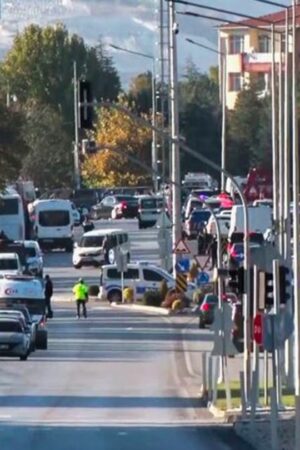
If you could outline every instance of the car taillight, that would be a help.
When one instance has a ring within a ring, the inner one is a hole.
[[[39,323],[39,326],[42,327],[42,328],[46,326],[46,319],[44,316]]]
[[[204,311],[209,311],[210,309],[210,308],[209,304],[205,303],[207,304],[202,305],[201,309]]]
[[[127,202],[126,201],[122,201],[121,204],[121,208],[123,209],[127,209]]]

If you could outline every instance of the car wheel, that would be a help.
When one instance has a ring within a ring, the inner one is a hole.
[[[199,327],[200,329],[204,329],[205,328],[205,324],[200,318],[199,323]]]
[[[115,262],[115,251],[114,249],[110,249],[108,252],[108,258],[109,264],[114,264]]]
[[[26,361],[28,357],[28,355],[29,353],[24,354],[26,355],[21,355],[20,358],[21,361]]]
[[[107,298],[110,303],[120,303],[122,300],[122,295],[120,290],[113,290],[108,293]]]
[[[76,269],[81,269],[82,265],[80,263],[78,264],[73,264],[73,267]]]
[[[139,229],[141,229],[145,228],[144,224],[140,221],[139,221],[138,225]]]

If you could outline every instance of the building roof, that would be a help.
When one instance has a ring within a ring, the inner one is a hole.
[[[286,9],[277,12],[261,16],[254,19],[246,19],[241,21],[237,21],[233,23],[231,22],[227,24],[220,26],[220,29],[231,29],[245,27],[261,27],[263,28],[268,26],[273,23],[278,26],[285,26],[285,19]],[[296,8],[296,22],[297,26],[300,26],[300,4]],[[290,23],[292,20],[292,13],[291,9],[289,13],[290,17]]]

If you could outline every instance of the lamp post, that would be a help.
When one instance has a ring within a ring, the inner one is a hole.
[[[154,192],[156,193],[158,190],[158,178],[156,175],[158,166],[157,163],[158,159],[157,152],[157,134],[155,129],[156,125],[156,93],[155,70],[155,58],[148,54],[140,52],[127,49],[113,44],[109,44],[110,47],[116,50],[149,59],[152,61],[152,75],[151,79],[152,85],[152,126],[153,124],[152,133],[152,150],[151,154],[152,168],[153,170],[152,175]]]
[[[227,80],[227,48],[225,45],[225,52],[220,51],[208,46],[204,45],[186,37],[186,41],[194,45],[202,48],[217,54],[220,56],[221,62],[220,66],[221,72],[220,78],[221,82],[220,96],[222,107],[222,127],[221,150],[221,165],[222,169],[226,169],[227,164],[226,163],[226,104]],[[226,178],[223,171],[221,177],[221,191],[225,193],[226,182]]]

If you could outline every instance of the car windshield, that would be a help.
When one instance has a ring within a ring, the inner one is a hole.
[[[137,204],[137,199],[135,197],[131,196],[121,195],[117,195],[116,198],[118,202],[122,202],[123,201],[129,204]]]
[[[17,321],[4,321],[0,320],[0,332],[21,332],[22,330],[20,323]]]
[[[39,214],[39,222],[41,226],[48,227],[62,226],[66,226],[70,224],[70,218],[69,211],[63,210],[50,210],[46,211],[41,211]]]
[[[36,249],[33,247],[25,247],[25,253],[27,258],[31,258],[36,257]]]
[[[83,236],[79,244],[79,247],[102,247],[104,236]]]
[[[19,207],[18,200],[17,198],[11,199],[0,198],[0,215],[17,215],[19,211]]]
[[[0,271],[18,270],[18,262],[16,258],[12,258],[8,259],[0,259]]]
[[[205,302],[210,304],[214,304],[218,302],[218,297],[214,295],[208,295],[205,300]]]
[[[154,209],[161,208],[163,205],[163,200],[161,199],[154,198],[150,198],[148,199],[142,199],[141,202],[141,207],[145,209]]]

